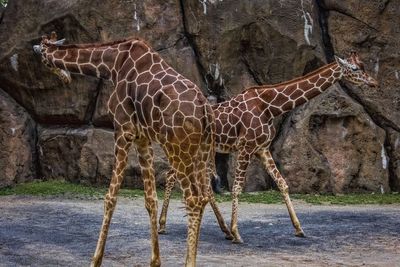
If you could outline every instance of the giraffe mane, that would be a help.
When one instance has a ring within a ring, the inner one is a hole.
[[[242,91],[242,93],[247,91],[249,90],[266,89],[271,88],[275,88],[281,86],[288,85],[301,81],[301,80],[309,78],[317,73],[330,68],[336,64],[338,64],[334,61],[319,68],[302,76],[295,78],[291,80],[282,82],[280,83],[269,85],[264,85],[252,86],[247,88]]]
[[[117,40],[106,42],[89,43],[79,44],[72,44],[60,45],[48,43],[47,46],[50,47],[55,47],[63,49],[76,48],[91,48],[107,46],[111,46],[122,43],[130,41],[135,41],[133,40],[139,41],[144,43],[148,46],[150,47],[144,40],[138,37],[128,37],[128,38]]]

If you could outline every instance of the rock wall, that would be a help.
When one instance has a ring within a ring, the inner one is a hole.
[[[341,83],[331,87],[329,91],[296,109],[276,122],[278,133],[272,146],[273,155],[292,192],[328,192],[381,191],[400,190],[400,91],[398,87],[400,76],[400,34],[398,30],[400,0],[384,1],[276,0],[193,0],[139,1],[135,0],[85,1],[10,0],[0,19],[0,110],[0,166],[8,166],[0,169],[0,187],[31,179],[63,179],[88,184],[105,185],[109,182],[113,160],[113,144],[112,125],[106,106],[112,87],[110,83],[96,79],[73,75],[73,82],[67,86],[63,84],[43,66],[30,47],[40,41],[40,36],[54,30],[69,43],[105,41],[134,36],[145,38],[172,66],[199,85],[205,94],[214,96],[219,101],[229,98],[247,86],[281,82],[304,74],[332,60],[334,54],[345,57],[352,50],[358,51],[369,72],[376,76],[381,85],[378,90]],[[255,159],[249,168],[246,191],[263,190],[274,187],[274,183]],[[133,151],[124,186],[142,187],[136,156]],[[231,186],[235,158],[219,155],[218,159],[219,173],[227,177],[227,186]],[[163,173],[168,167],[162,152],[156,147],[156,170],[158,184],[163,185]],[[10,134],[9,130],[17,125],[21,130]]]

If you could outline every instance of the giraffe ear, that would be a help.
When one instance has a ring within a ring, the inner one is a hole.
[[[57,39],[57,35],[55,31],[53,31],[52,33],[51,31],[50,40],[51,42],[55,42]]]
[[[344,66],[347,65],[347,62],[344,60],[335,55],[336,56],[334,56],[336,61],[340,66]]]

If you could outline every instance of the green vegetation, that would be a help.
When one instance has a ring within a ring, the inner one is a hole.
[[[363,204],[391,204],[400,203],[400,194],[398,193],[385,194],[369,193],[349,193],[351,194],[335,195],[311,195],[307,194],[307,195],[296,194],[291,197],[294,199],[299,199],[311,204],[333,204],[340,205]]]
[[[8,1],[9,0],[0,0],[0,6],[6,6]]]
[[[106,188],[99,188],[69,183],[62,181],[41,181],[22,184],[12,187],[0,189],[0,196],[9,195],[22,195],[45,196],[59,196],[77,198],[97,198],[102,199],[106,191]],[[303,201],[312,204],[337,204],[341,205],[362,204],[389,204],[400,203],[400,194],[396,193],[388,194],[371,194],[364,193],[354,194],[342,195],[323,195],[301,194],[292,194],[291,198],[296,201]],[[282,198],[279,192],[270,190],[270,191],[251,193],[243,193],[240,197],[240,202],[273,204],[282,203]],[[145,193],[141,190],[133,189],[120,189],[119,196],[131,198],[143,197]],[[231,201],[231,197],[229,193],[215,196],[218,202],[222,202]],[[173,192],[172,199],[180,199],[183,195],[179,192]],[[162,190],[158,190],[158,198],[162,199],[164,195]]]

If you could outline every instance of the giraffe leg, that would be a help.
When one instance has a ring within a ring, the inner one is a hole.
[[[239,233],[238,226],[238,213],[239,195],[241,194],[243,187],[245,183],[245,178],[247,167],[248,167],[251,155],[245,152],[238,153],[235,172],[235,178],[232,190],[232,211],[231,228],[231,232],[233,236],[232,243],[244,243]]]
[[[155,175],[153,165],[153,151],[151,146],[148,140],[143,138],[143,139],[137,142],[137,150],[139,158],[139,163],[141,167],[142,173],[142,177],[144,184],[145,202],[145,206],[148,212],[150,217],[151,235],[152,253],[150,265],[152,267],[157,267],[161,265],[159,249],[158,235],[157,228],[157,208],[158,204],[156,188],[155,181]]]
[[[173,188],[176,182],[176,176],[174,171],[170,170],[167,174],[167,178],[166,187],[164,193],[164,200],[160,216],[159,223],[159,234],[166,234],[166,228],[165,224],[166,224],[167,213],[169,202],[170,196]],[[210,191],[210,203],[218,222],[221,229],[225,234],[225,238],[230,240],[234,239],[226,224],[216,203],[215,198],[210,186],[209,193]]]
[[[188,218],[188,239],[187,237],[188,246],[186,262],[186,267],[192,267],[196,266],[197,249],[200,231],[200,226],[205,207],[207,203],[208,199],[200,195],[198,196],[193,196],[193,193],[190,198],[186,198],[186,207]]]
[[[183,157],[185,169],[177,168],[178,172],[176,172],[185,200],[186,209],[188,217],[188,236],[187,240],[188,244],[186,263],[186,267],[192,267],[196,266],[197,249],[200,232],[200,226],[206,204],[209,202],[210,181],[206,165],[208,162],[209,157],[210,145],[203,143],[195,150],[191,153],[192,157],[190,158]],[[197,154],[193,152],[197,150]]]
[[[101,265],[102,260],[104,252],[105,245],[110,223],[116,205],[117,199],[117,194],[119,190],[121,184],[123,180],[123,175],[125,168],[127,164],[128,152],[132,142],[128,135],[124,135],[122,131],[116,131],[115,136],[116,143],[115,150],[115,164],[113,169],[112,176],[108,192],[106,193],[104,201],[104,213],[102,225],[94,255],[92,259],[91,266],[97,267]]]
[[[170,197],[174,186],[176,182],[176,177],[175,173],[173,169],[172,169],[168,171],[166,181],[166,185],[164,193],[164,199],[162,208],[159,221],[159,228],[158,232],[161,234],[165,234],[166,232],[166,224],[167,214],[169,203]]]
[[[225,234],[225,238],[229,240],[233,240],[233,236],[225,222],[217,205],[216,202],[212,188],[211,189],[211,185],[209,189],[210,199],[210,204],[212,208],[217,219],[219,225],[223,233],[224,232]]]
[[[288,210],[292,223],[295,229],[295,235],[299,237],[305,237],[304,233],[301,227],[300,223],[296,214],[288,192],[288,186],[286,182],[282,176],[277,168],[270,152],[267,148],[258,152],[257,153],[263,164],[269,173],[276,183],[281,193],[282,194]]]

